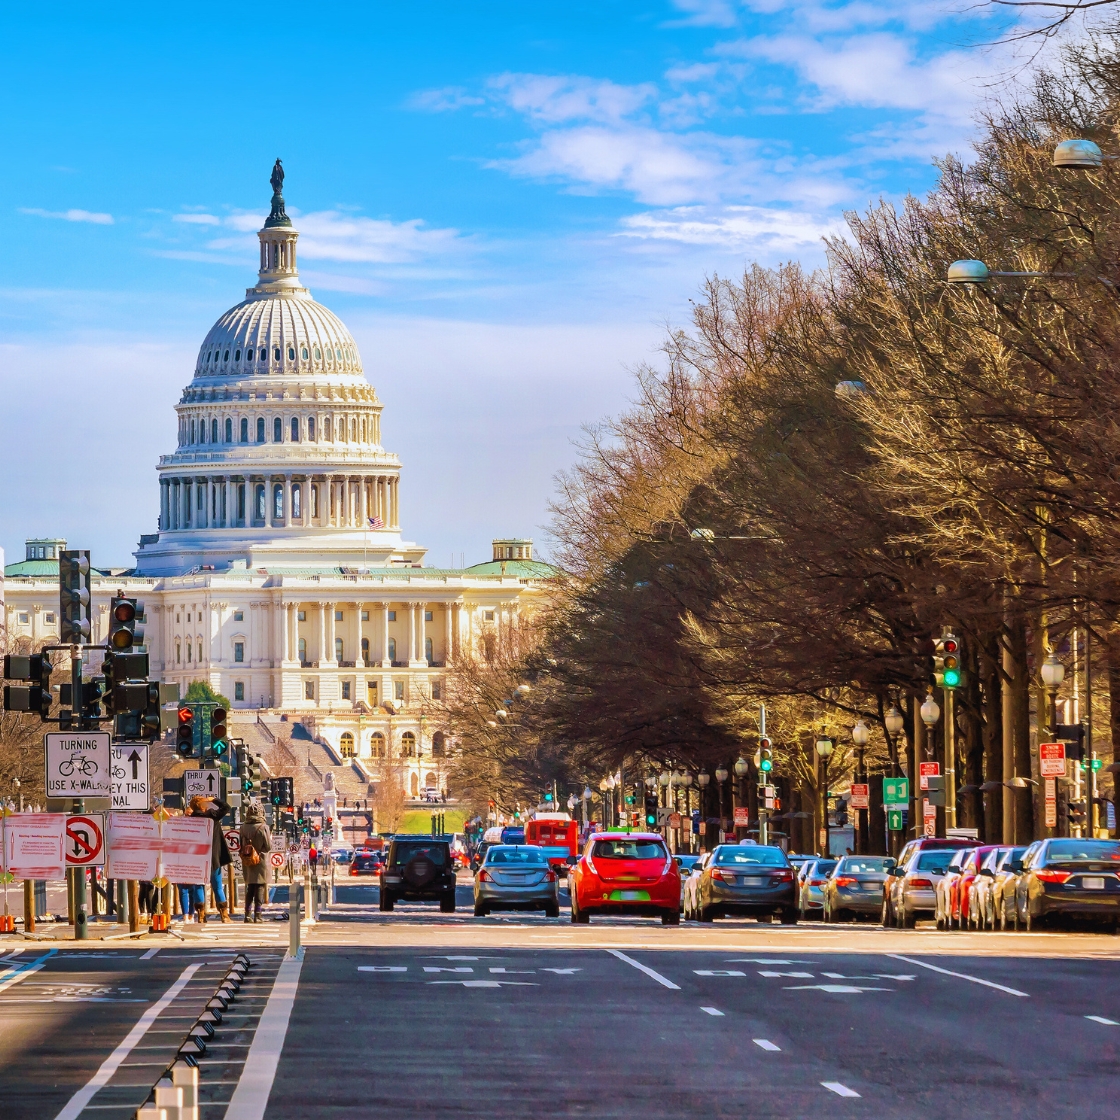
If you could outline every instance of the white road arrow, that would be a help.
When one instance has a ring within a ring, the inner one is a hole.
[[[916,979],[916,975],[896,974],[873,974],[869,976],[848,976],[834,972],[822,971],[823,976],[835,979],[855,980],[878,979],[887,979],[901,981],[912,981]]]
[[[539,986],[538,984],[527,982],[499,981],[490,980],[438,980],[429,982],[429,984],[438,985],[459,985],[470,988],[498,988],[502,986]]]
[[[894,989],[875,987],[865,987],[837,984],[822,984],[819,985],[788,986],[783,990],[818,990],[838,994],[848,994],[861,993],[867,991],[894,991]]]
[[[546,968],[541,970],[561,975],[571,975],[583,969],[576,968]]]
[[[810,972],[796,971],[787,972],[781,971],[759,970],[759,975],[764,977],[771,978],[789,977],[790,978],[813,978],[814,974]]]

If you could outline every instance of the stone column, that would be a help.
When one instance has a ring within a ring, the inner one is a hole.
[[[311,510],[311,493],[312,479],[310,475],[306,475],[302,483],[302,498],[301,519],[300,523],[302,527],[307,528],[312,525],[310,510]]]
[[[408,650],[407,661],[409,665],[413,664],[418,658],[416,647],[416,635],[417,631],[416,622],[416,614],[417,604],[413,602],[408,603],[409,616],[408,639]]]
[[[281,632],[280,636],[281,652],[281,665],[286,664],[290,659],[290,605],[281,603],[278,607],[278,621]]]
[[[363,657],[362,646],[362,642],[364,635],[363,620],[362,622],[363,605],[360,601],[353,604],[356,613],[357,635],[357,648],[355,656],[355,664],[356,668],[364,668],[366,663]]]
[[[389,659],[389,611],[388,602],[381,604],[382,627],[381,662],[382,668],[387,668],[391,667],[391,663]]]
[[[328,660],[331,665],[337,665],[335,653],[336,627],[335,613],[336,611],[336,605],[334,602],[327,604],[328,610],[328,648],[329,656]]]
[[[166,480],[161,479],[160,484],[160,506],[159,529],[166,530],[169,528],[168,519],[168,485]]]
[[[368,478],[364,476],[359,476],[360,496],[360,523],[363,530],[368,530],[370,513],[369,508],[369,499]]]
[[[421,663],[428,664],[426,656],[426,604],[422,602],[418,607],[418,614],[417,618],[418,626],[418,644],[416,660]]]
[[[395,529],[399,527],[398,490],[398,479],[394,477],[390,482],[390,521],[391,527]]]
[[[291,474],[284,475],[284,508],[282,520],[283,527],[289,527],[292,523],[291,493],[292,481]]]
[[[444,659],[445,665],[450,665],[453,658],[453,616],[454,604],[448,603],[445,608],[444,631]]]
[[[233,522],[233,511],[232,482],[230,476],[226,475],[223,480],[222,493],[221,526],[227,528],[231,526]]]
[[[326,631],[325,606],[321,601],[317,606],[319,626],[318,643],[318,658],[317,662],[320,667],[324,665],[328,659],[326,655]]]
[[[181,482],[181,524],[184,529],[193,524],[191,517],[191,506],[192,490],[191,479],[185,477]]]

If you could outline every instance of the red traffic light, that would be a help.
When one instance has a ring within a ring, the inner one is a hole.
[[[185,724],[190,723],[193,719],[194,714],[192,709],[190,707],[183,705],[178,708],[178,719],[180,724]]]
[[[943,640],[942,646],[943,650],[948,653],[954,653],[958,651],[958,642],[952,638]]]
[[[119,599],[116,604],[113,611],[113,617],[117,622],[126,623],[132,621],[136,615],[136,610],[135,603],[127,599]]]

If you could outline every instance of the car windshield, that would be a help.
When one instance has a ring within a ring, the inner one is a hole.
[[[915,870],[937,873],[944,873],[956,854],[953,850],[935,850],[920,853],[914,866]]]
[[[1047,846],[1045,859],[1049,861],[1074,862],[1079,861],[1120,861],[1120,842],[1085,839],[1062,839],[1053,841]]]
[[[754,847],[724,846],[720,847],[713,862],[720,866],[735,865],[744,865],[778,867],[788,867],[788,861],[781,849],[759,845]]]
[[[595,842],[593,849],[593,858],[607,860],[611,859],[642,860],[664,859],[667,851],[661,842],[653,840],[620,840],[600,840]]]
[[[427,856],[436,866],[441,866],[446,862],[447,854],[446,844],[423,842],[425,841],[410,841],[408,842],[396,842],[394,849],[394,861],[398,864],[405,864],[418,855]]]
[[[891,857],[861,857],[857,859],[845,859],[837,867],[836,874],[883,874],[895,863]]]
[[[511,846],[509,847],[493,847],[487,853],[485,862],[489,865],[529,865],[540,866],[547,862],[545,855],[539,848],[524,846]]]
[[[693,855],[675,855],[674,858],[678,865],[684,870],[688,870],[695,866],[699,859],[699,856]]]
[[[1007,850],[1003,853],[997,867],[1001,870],[1009,866],[1012,861],[1021,858],[1026,850],[1026,847],[1015,847]]]

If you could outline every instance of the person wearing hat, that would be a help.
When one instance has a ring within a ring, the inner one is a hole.
[[[261,922],[262,900],[266,887],[272,839],[265,817],[263,808],[258,801],[251,801],[245,809],[240,831],[240,847],[245,887],[245,922]]]
[[[232,857],[220,824],[221,820],[229,813],[230,806],[216,797],[193,796],[189,802],[188,815],[207,817],[214,821],[212,843],[210,882],[222,922],[230,922],[229,909],[223,882],[223,869],[232,862]],[[207,919],[205,885],[180,889],[182,894],[184,890],[194,892],[194,900],[196,907],[196,920],[204,923]],[[183,906],[185,916],[188,908]]]

